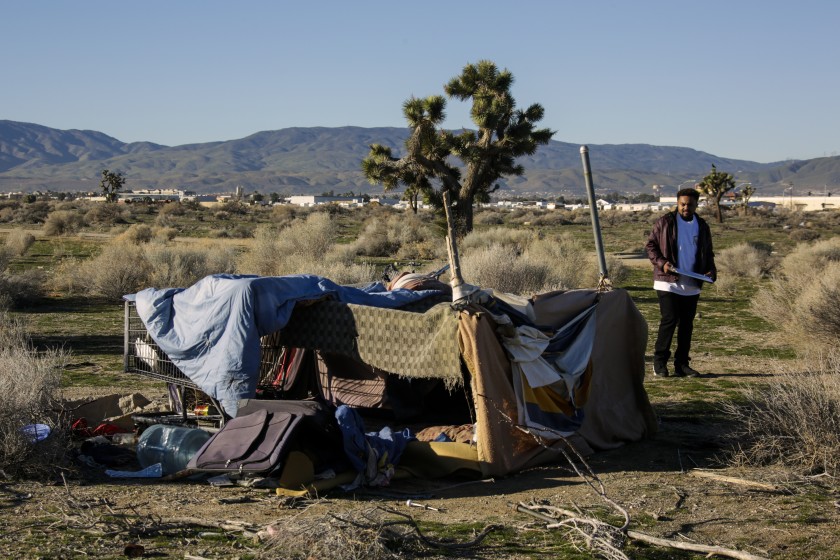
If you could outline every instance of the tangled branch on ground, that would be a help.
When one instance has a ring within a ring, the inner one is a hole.
[[[468,542],[455,542],[436,540],[424,534],[412,516],[390,509],[378,507],[370,507],[341,514],[328,513],[317,517],[307,517],[301,516],[270,525],[265,532],[270,537],[259,559],[274,559],[282,552],[282,557],[295,560],[313,558],[328,560],[387,560],[410,557],[423,554],[430,549],[462,550],[478,546],[491,532],[499,528],[496,524],[488,526]]]

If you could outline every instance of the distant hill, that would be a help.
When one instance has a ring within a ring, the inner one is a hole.
[[[241,139],[170,147],[148,142],[124,143],[101,132],[85,130],[59,130],[28,123],[0,120],[0,192],[48,190],[58,191],[97,190],[102,169],[123,172],[127,189],[156,188],[181,188],[203,193],[232,192],[238,185],[249,191],[317,194],[327,191],[380,193],[383,188],[366,183],[359,167],[372,142],[390,146],[399,155],[408,131],[402,128],[321,127],[295,128],[259,132]],[[751,181],[764,194],[780,193],[789,182],[799,189],[819,190],[840,186],[840,157],[766,164],[725,158],[683,147],[667,147],[642,144],[589,145],[594,184],[599,191],[650,192],[654,183],[673,187],[685,181],[704,177],[715,164],[719,170],[730,172],[740,181]],[[553,140],[549,145],[541,147],[535,155],[521,159],[526,175],[509,179],[501,188],[514,194],[544,196],[584,193],[579,145]]]

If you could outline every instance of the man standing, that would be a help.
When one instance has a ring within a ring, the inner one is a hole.
[[[706,222],[696,214],[700,193],[692,187],[677,192],[677,209],[659,218],[654,225],[646,245],[646,252],[654,267],[654,287],[658,297],[661,316],[654,352],[654,372],[656,376],[669,377],[667,363],[671,355],[670,349],[675,329],[677,332],[677,344],[674,356],[674,374],[678,376],[700,377],[699,373],[689,366],[689,355],[694,321],[702,282],[684,275],[678,275],[675,270],[689,271],[704,274],[715,281],[716,275],[710,228]]]

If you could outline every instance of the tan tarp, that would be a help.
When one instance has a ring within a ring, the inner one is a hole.
[[[567,440],[582,454],[613,448],[654,435],[656,431],[656,418],[643,387],[645,350],[647,341],[648,326],[625,290],[619,290],[598,294],[589,289],[539,295],[534,302],[537,324],[559,326],[599,299],[596,311],[596,333],[592,356],[593,377],[589,400],[585,408],[585,418],[582,428]],[[478,458],[485,476],[503,475],[529,466],[559,460],[561,455],[531,435],[516,427],[517,412],[509,362],[495,334],[495,325],[489,315],[478,310],[460,314],[459,339],[462,355],[471,374],[477,424]],[[566,444],[561,441],[553,444],[560,447]]]

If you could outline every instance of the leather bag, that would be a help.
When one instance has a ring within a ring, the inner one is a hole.
[[[243,474],[269,474],[280,467],[285,456],[290,448],[302,418],[301,414],[295,414],[285,411],[270,412],[264,409],[229,420],[193,457],[187,465],[188,469],[209,472],[235,472]]]

